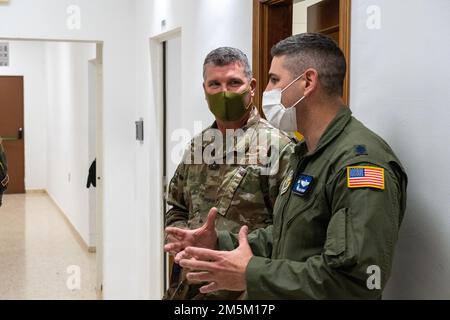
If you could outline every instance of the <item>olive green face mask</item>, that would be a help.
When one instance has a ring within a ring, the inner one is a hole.
[[[245,96],[249,93],[250,89],[246,89],[243,93],[239,93],[231,92],[226,91],[215,94],[210,94],[206,93],[206,97],[208,102],[209,108],[216,118],[222,121],[227,122],[231,122],[239,120],[243,117],[248,110],[251,105],[251,101],[247,106],[245,103]]]

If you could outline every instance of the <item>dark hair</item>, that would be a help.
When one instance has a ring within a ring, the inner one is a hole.
[[[347,66],[344,54],[333,39],[325,35],[314,33],[304,33],[295,35],[281,41],[273,47],[271,53],[273,57],[286,56],[285,67],[293,74],[294,78],[301,75],[307,68],[314,68],[318,73],[320,82],[326,94],[330,96],[343,95],[343,87]]]
[[[244,72],[248,80],[251,80],[252,76],[252,71],[247,57],[244,52],[236,48],[228,47],[220,47],[210,52],[205,59],[203,67],[203,74],[204,80],[206,77],[206,65],[211,64],[217,66],[225,66],[229,65],[233,63],[241,63],[244,67]]]

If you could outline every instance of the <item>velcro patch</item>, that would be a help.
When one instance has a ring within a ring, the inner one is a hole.
[[[385,172],[383,168],[374,167],[366,166],[356,166],[354,167],[347,167],[347,182],[348,188],[374,188],[384,190],[385,188]]]
[[[306,175],[300,175],[294,184],[292,190],[295,194],[303,196],[304,195],[312,188],[313,180],[314,182],[314,177]]]

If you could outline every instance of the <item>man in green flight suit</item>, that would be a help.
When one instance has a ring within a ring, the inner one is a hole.
[[[250,299],[380,299],[390,274],[399,228],[405,212],[407,176],[399,160],[389,146],[379,137],[354,118],[341,99],[346,68],[344,55],[334,41],[324,35],[307,33],[284,39],[272,49],[273,60],[270,72],[270,81],[265,92],[263,106],[269,121],[283,129],[297,128],[306,138],[296,146],[291,159],[292,170],[281,185],[280,194],[275,204],[273,225],[254,231],[247,236],[248,228],[243,226],[238,235],[214,229],[214,220],[218,211],[211,209],[207,223],[197,230],[189,231],[167,227],[166,232],[175,240],[165,246],[166,250],[179,252],[175,259],[181,266],[193,270],[186,275],[189,281],[203,284],[200,291],[204,293],[220,290],[246,290]]]
[[[194,138],[189,145],[169,185],[167,199],[167,203],[172,207],[166,214],[166,226],[194,229],[201,227],[207,219],[208,213],[211,207],[217,207],[219,215],[215,224],[220,231],[239,232],[240,226],[247,225],[250,230],[266,227],[273,222],[273,208],[282,182],[289,169],[289,160],[295,145],[287,135],[274,127],[261,117],[253,103],[253,97],[255,93],[256,81],[253,77],[247,57],[243,52],[235,48],[225,47],[216,49],[209,53],[204,62],[204,91],[209,108],[216,119],[213,125]],[[164,298],[169,299],[237,299],[242,293],[225,291],[206,295],[200,293],[197,286],[188,285],[180,268],[174,264],[170,287]]]

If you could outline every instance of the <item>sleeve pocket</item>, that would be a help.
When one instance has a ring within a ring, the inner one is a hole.
[[[348,208],[341,209],[333,215],[328,226],[327,232],[327,236],[324,248],[325,250],[324,254],[327,262],[330,267],[335,268],[349,266],[356,263],[357,259],[355,247],[355,242],[354,233]]]

